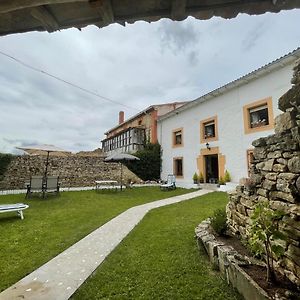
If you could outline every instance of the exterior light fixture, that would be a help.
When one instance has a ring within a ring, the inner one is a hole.
[[[207,149],[210,150],[211,148],[208,142],[206,144]]]

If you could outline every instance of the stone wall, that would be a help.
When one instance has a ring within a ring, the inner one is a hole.
[[[235,235],[239,235],[244,238],[247,237],[247,229],[250,223],[250,217],[255,205],[259,202],[264,201],[269,202],[270,206],[273,210],[281,210],[285,211],[286,215],[280,223],[280,229],[287,235],[286,250],[282,259],[276,261],[275,265],[278,271],[285,275],[293,282],[300,286],[300,172],[300,61],[298,61],[294,69],[294,76],[292,80],[293,86],[288,92],[279,99],[279,108],[285,112],[275,119],[275,134],[267,137],[258,139],[253,142],[254,150],[254,158],[251,165],[250,178],[244,180],[243,184],[239,185],[234,193],[230,193],[230,201],[227,207],[228,222],[231,232]]]
[[[120,164],[116,163],[104,163],[104,157],[100,156],[71,155],[64,157],[49,157],[48,175],[57,175],[60,177],[61,187],[72,187],[95,186],[95,180],[118,180],[120,183]],[[23,155],[21,156],[16,156],[9,165],[4,177],[3,181],[0,181],[0,189],[20,189],[24,188],[24,182],[29,180],[31,175],[44,175],[46,156],[35,156]],[[140,179],[123,165],[123,182],[127,183],[129,180],[135,182],[140,182]]]

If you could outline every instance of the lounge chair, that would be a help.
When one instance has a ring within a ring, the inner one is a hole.
[[[44,188],[44,193],[55,193],[57,196],[59,193],[59,188],[60,186],[59,181],[59,177],[57,176],[48,176],[46,179],[45,185]]]
[[[176,189],[176,185],[175,183],[176,179],[175,175],[171,174],[169,174],[167,178],[167,182],[166,183],[161,185],[160,188],[162,190],[171,190]]]
[[[29,184],[27,186],[27,191],[25,199],[26,197],[26,199],[31,197],[31,194],[34,192],[40,192],[44,194],[44,183],[43,176],[31,176]]]
[[[0,213],[11,212],[12,212],[16,211],[19,216],[20,216],[22,220],[24,219],[23,212],[23,210],[28,208],[29,206],[25,204],[21,203],[16,203],[18,204],[6,204],[0,205]]]

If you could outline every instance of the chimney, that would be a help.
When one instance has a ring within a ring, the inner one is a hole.
[[[119,114],[119,125],[123,123],[124,123],[124,111],[120,111]]]

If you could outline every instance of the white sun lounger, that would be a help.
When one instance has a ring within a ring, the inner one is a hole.
[[[176,189],[176,185],[175,183],[176,179],[175,175],[171,174],[169,174],[167,178],[167,182],[164,184],[160,185],[160,189],[163,190],[171,190]]]
[[[15,204],[4,204],[0,205],[0,213],[11,212],[12,212],[16,211],[19,216],[20,216],[22,220],[24,219],[23,212],[23,210],[28,208],[29,206],[26,204],[21,203],[17,203]]]

